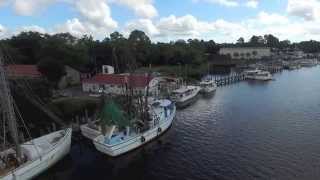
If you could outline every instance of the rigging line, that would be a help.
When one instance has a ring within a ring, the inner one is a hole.
[[[21,119],[19,120],[23,123],[22,124],[26,131],[30,139],[32,139],[31,133],[30,132],[24,121],[19,109],[15,101],[13,99],[13,104],[16,111],[17,116],[18,114],[18,119]]]
[[[30,94],[34,97],[33,98],[38,100],[40,104],[45,104],[41,99],[40,97],[36,96],[31,87],[29,83],[23,78],[21,80],[24,85],[24,87],[28,88],[29,92],[28,94]],[[0,43],[0,44],[2,48],[3,55],[6,55],[7,58],[5,59],[7,60],[12,64],[16,64],[15,60],[14,59],[8,51],[3,44],[4,43]],[[18,80],[13,80],[18,84],[19,84]],[[26,90],[25,92],[27,92]]]
[[[18,84],[20,84],[23,86],[19,86],[26,92],[24,93],[30,95],[34,98],[32,99],[36,99],[40,104],[45,105],[45,104],[41,99],[40,97],[35,94],[30,85],[26,80],[22,78],[21,81],[17,80],[13,80]],[[11,58],[10,54],[7,53],[7,56],[10,58],[6,60],[9,60],[12,64],[16,64],[12,57]]]
[[[5,114],[3,111],[2,115],[3,113],[3,132],[4,130],[3,135],[3,149],[5,149],[6,145],[6,121]]]
[[[16,110],[18,117],[22,123],[22,124],[26,131],[30,139],[31,144],[34,145],[38,155],[39,155],[39,156],[41,160],[41,155],[35,143],[34,144],[34,140],[33,140],[30,132],[23,119],[21,114],[15,101],[13,99],[13,104]]]

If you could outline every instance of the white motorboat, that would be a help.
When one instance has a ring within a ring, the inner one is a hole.
[[[245,78],[251,80],[259,80],[263,81],[272,80],[273,78],[270,72],[266,71],[258,70],[248,70],[250,71],[245,71],[244,74],[245,74]]]
[[[199,93],[201,89],[199,86],[183,86],[178,89],[177,89],[172,92],[172,97],[171,95],[172,100],[176,103],[177,107],[182,108],[187,106],[191,104],[196,101],[197,96]]]
[[[105,129],[106,133],[98,136],[93,141],[94,144],[97,150],[108,155],[113,157],[121,155],[137,148],[141,147],[148,142],[158,137],[162,134],[169,128],[172,123],[175,116],[176,110],[175,104],[172,101],[165,99],[161,100],[157,100],[152,102],[149,108],[149,113],[150,117],[148,122],[146,128],[141,128],[136,126],[132,127],[121,128],[116,125],[108,125]],[[137,124],[141,121],[139,120],[131,120]]]
[[[201,91],[200,92],[204,94],[210,94],[216,91],[217,87],[216,82],[212,79],[207,79],[200,82]]]
[[[306,59],[302,61],[300,61],[301,68],[302,67],[312,67],[317,65],[318,63],[317,59]]]

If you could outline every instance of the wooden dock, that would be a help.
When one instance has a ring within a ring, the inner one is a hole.
[[[221,77],[215,78],[215,81],[218,87],[227,85],[232,84],[245,80],[245,75],[241,73],[242,74],[233,74],[223,77]]]
[[[282,66],[266,66],[260,69],[263,69],[261,70],[267,71],[271,73],[275,73],[280,72],[284,69],[283,68]]]

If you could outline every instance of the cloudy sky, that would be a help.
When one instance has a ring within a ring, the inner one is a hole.
[[[320,40],[320,0],[0,0],[0,38],[9,37],[22,31],[32,30],[44,33],[68,32],[79,37],[85,34],[91,34],[97,39],[102,39],[114,31],[118,31],[127,36],[131,30],[138,29],[145,31],[150,36],[153,41],[167,41],[179,39],[199,38],[208,40],[212,39],[218,42],[235,42],[239,37],[243,37],[247,40],[252,35],[274,34],[282,40],[287,39],[294,41],[308,40],[312,39],[316,40]]]

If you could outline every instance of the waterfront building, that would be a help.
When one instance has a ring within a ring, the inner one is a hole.
[[[124,93],[126,89],[126,88],[130,87],[134,89],[133,93],[138,94],[145,94],[147,90],[148,87],[149,89],[149,93],[153,95],[157,95],[159,92],[159,84],[161,80],[161,78],[150,76],[146,74],[98,74],[89,79],[86,79],[82,81],[82,88],[84,92],[97,93],[101,93],[103,92],[107,94],[114,94],[119,95]]]
[[[237,47],[235,48],[221,48],[219,52],[220,55],[226,55],[230,57],[232,59],[261,59],[265,57],[270,57],[271,55],[271,49],[266,47]]]

